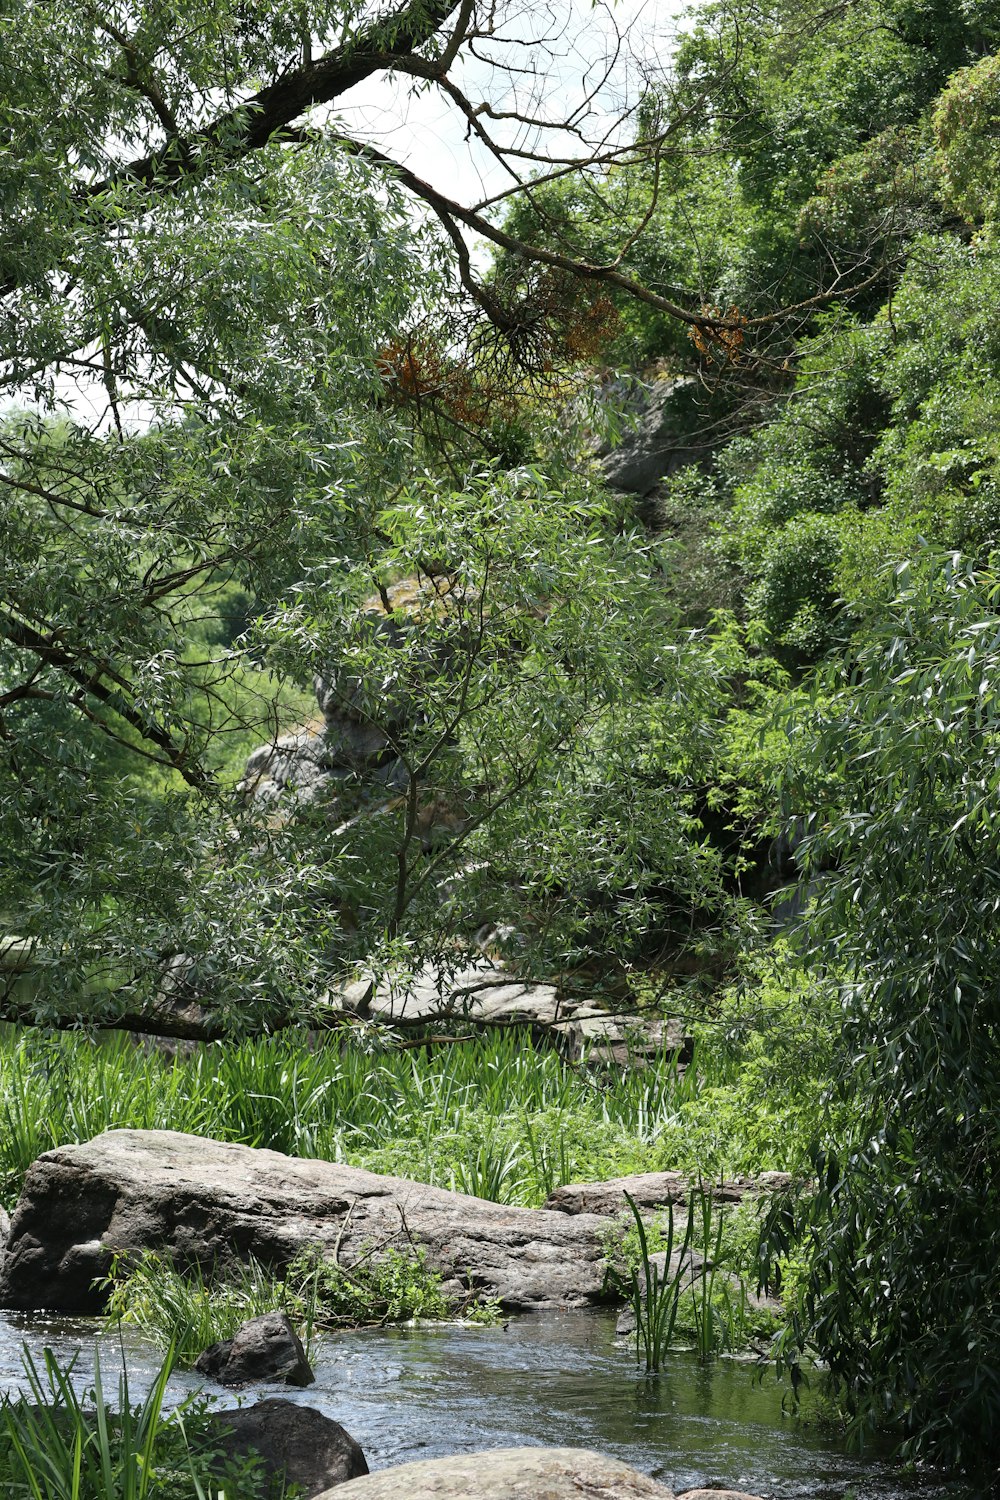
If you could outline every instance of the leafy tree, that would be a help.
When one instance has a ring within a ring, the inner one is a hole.
[[[21,406],[0,428],[0,828],[0,908],[11,931],[3,1015],[65,1024],[88,1019],[181,1030],[189,1023],[161,1005],[164,968],[213,1002],[213,1026],[287,1024],[356,958],[453,951],[462,903],[439,889],[449,865],[491,859],[490,827],[539,786],[551,837],[524,871],[522,895],[540,933],[580,874],[584,855],[552,827],[551,810],[598,794],[602,773],[582,769],[607,744],[620,784],[628,757],[613,717],[626,698],[676,689],[676,675],[655,641],[662,626],[647,560],[619,535],[622,520],[560,469],[558,485],[535,472],[494,467],[516,455],[519,388],[570,360],[568,287],[611,285],[695,325],[703,314],[642,285],[610,255],[599,265],[510,236],[483,207],[467,208],[343,128],[328,110],[348,89],[389,68],[442,91],[477,134],[490,124],[459,87],[461,57],[474,47],[494,59],[501,90],[513,86],[504,48],[526,41],[548,57],[512,9],[412,0],[374,11],[341,0],[291,15],[244,1],[233,5],[26,9],[8,30],[0,68],[9,149],[0,164],[3,391]],[[335,809],[273,813],[233,788],[247,744],[301,721],[310,672],[362,676],[369,727],[387,735],[398,783],[351,781]],[[640,872],[616,871],[611,823],[597,885],[615,901],[668,875],[697,905],[698,838],[684,790],[674,820],[636,852]],[[540,301],[481,281],[462,235],[471,229],[520,254],[549,278]],[[441,594],[433,608],[377,631],[367,602],[409,577]],[[466,809],[447,851],[423,847],[424,804],[449,793]],[[684,781],[686,712],[657,750]],[[623,145],[625,159],[655,161],[663,132]],[[54,420],[72,383],[82,389],[71,420]],[[224,627],[221,612],[239,599],[247,628]],[[562,904],[579,933],[589,895]],[[401,740],[397,694],[418,705]],[[447,417],[447,432],[425,420],[430,406]]]
[[[1000,586],[995,571],[975,572],[962,558],[931,555],[898,570],[895,594],[848,672],[830,672],[811,712],[790,726],[801,769],[786,782],[787,806],[807,831],[795,853],[816,894],[811,918],[812,960],[840,986],[842,1035],[834,1088],[846,1111],[841,1135],[822,1144],[818,1190],[801,1210],[796,1229],[809,1268],[800,1308],[783,1342],[782,1358],[794,1367],[805,1349],[819,1352],[861,1433],[889,1421],[905,1435],[904,1453],[996,1472],[995,1432],[1000,1394],[995,1353],[998,1335],[997,1095],[1000,1084],[997,1014],[997,754],[1000,707],[997,696]],[[788,1224],[774,1216],[772,1247],[789,1249]]]

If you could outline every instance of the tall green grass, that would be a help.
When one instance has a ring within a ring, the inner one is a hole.
[[[714,1201],[710,1188],[701,1183],[690,1190],[686,1211],[677,1220],[671,1203],[658,1223],[647,1224],[631,1194],[624,1194],[633,1220],[634,1248],[630,1253],[625,1244],[609,1264],[608,1283],[632,1307],[637,1357],[644,1360],[647,1373],[661,1370],[672,1347],[692,1344],[704,1363],[721,1354],[746,1349],[763,1330],[773,1331],[773,1313],[753,1309],[747,1287],[741,1275],[741,1258],[728,1231],[734,1211]],[[614,1261],[624,1256],[625,1269]]]
[[[222,1274],[206,1274],[198,1265],[179,1269],[168,1256],[148,1250],[140,1254],[116,1257],[105,1283],[108,1290],[107,1318],[136,1328],[150,1341],[174,1353],[179,1363],[193,1365],[202,1351],[217,1342],[232,1338],[245,1321],[273,1311],[284,1313],[295,1326],[309,1360],[313,1359],[315,1334],[322,1330],[376,1326],[413,1320],[459,1319],[480,1324],[494,1324],[501,1316],[499,1302],[469,1292],[458,1297],[445,1295],[442,1275],[428,1265],[425,1250],[368,1247],[349,1268],[328,1259],[316,1248],[300,1253],[279,1276],[252,1258],[247,1265],[226,1265]]]
[[[688,1118],[696,1123],[705,1089],[724,1090],[731,1076],[706,1054],[684,1073],[667,1055],[636,1071],[585,1067],[511,1032],[431,1051],[418,1049],[369,1052],[347,1039],[270,1038],[206,1046],[176,1059],[120,1036],[95,1041],[83,1034],[43,1035],[35,1032],[0,1037],[0,1199],[11,1205],[30,1164],[46,1149],[88,1139],[109,1128],[165,1128],[392,1172],[502,1201],[535,1204],[564,1182],[674,1166],[688,1167],[683,1148]],[[714,1149],[714,1159],[697,1161],[706,1174],[726,1169],[723,1149]]]
[[[77,1391],[70,1367],[61,1366],[48,1348],[43,1351],[41,1366],[25,1348],[26,1395],[4,1398],[0,1406],[0,1491],[6,1500],[281,1500],[285,1486],[266,1477],[258,1461],[224,1458],[204,1407],[190,1403],[167,1414],[163,1406],[173,1355],[169,1351],[143,1403],[132,1405],[127,1374],[123,1369],[117,1381],[117,1400],[110,1401],[105,1391],[99,1356],[95,1354],[94,1387],[84,1396]]]

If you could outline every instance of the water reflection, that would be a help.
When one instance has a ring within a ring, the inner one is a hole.
[[[907,1479],[883,1457],[848,1455],[835,1434],[784,1416],[781,1390],[772,1379],[757,1381],[748,1365],[724,1360],[706,1369],[693,1356],[677,1355],[666,1372],[650,1378],[636,1369],[630,1351],[614,1344],[612,1318],[594,1313],[564,1312],[516,1318],[505,1331],[443,1327],[369,1331],[327,1337],[320,1345],[316,1361],[317,1384],[304,1392],[286,1392],[291,1399],[319,1407],[342,1423],[361,1444],[373,1469],[423,1457],[528,1443],[579,1445],[601,1449],[659,1478],[676,1489],[718,1485],[787,1500],[902,1500],[961,1500],[963,1489],[928,1478]],[[82,1389],[92,1378],[95,1323],[3,1313],[0,1317],[0,1388],[23,1387],[21,1344],[27,1338],[35,1351],[48,1343],[63,1361],[79,1350],[75,1379]],[[126,1361],[134,1398],[142,1395],[157,1365],[157,1355],[129,1335],[123,1342],[112,1331],[101,1338],[101,1360],[106,1379]],[[193,1376],[181,1374],[172,1378],[168,1399],[176,1401],[198,1385]],[[219,1392],[221,1405],[237,1398]]]

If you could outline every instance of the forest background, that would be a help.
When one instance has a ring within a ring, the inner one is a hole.
[[[790,1371],[818,1352],[856,1429],[889,1423],[914,1455],[986,1465],[1000,1408],[998,1227],[997,746],[1000,296],[1000,6],[988,0],[857,0],[696,5],[670,54],[644,55],[613,112],[596,93],[543,119],[560,34],[500,5],[421,0],[385,10],[336,0],[284,13],[259,0],[206,5],[13,8],[3,17],[0,296],[5,417],[0,435],[0,904],[8,930],[2,1016],[21,1027],[170,1031],[164,974],[181,972],[204,1034],[229,1038],[330,1025],[330,995],[348,978],[462,967],[477,929],[519,974],[684,1018],[704,1059],[728,1057],[729,1073],[696,1107],[724,1122],[703,1169],[790,1168],[805,1184],[762,1228],[764,1279],[783,1269],[789,1314],[777,1358]],[[472,207],[346,127],[333,111],[342,93],[386,72],[441,96],[509,170],[510,189]],[[241,782],[252,748],[316,720],[315,678],[378,736],[381,750],[326,799],[262,803]],[[643,502],[607,488],[594,453],[630,433],[643,389],[664,395],[677,447],[690,457]],[[463,92],[463,59],[473,54],[498,82],[492,99]],[[92,420],[64,411],[68,380],[91,392]],[[676,1131],[649,1139],[649,1161],[676,1163]],[[392,1047],[362,1019],[356,1046]]]

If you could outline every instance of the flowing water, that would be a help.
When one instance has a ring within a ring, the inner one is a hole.
[[[850,1455],[835,1432],[782,1414],[782,1391],[771,1378],[760,1381],[747,1363],[723,1360],[704,1368],[693,1355],[672,1355],[668,1371],[651,1377],[635,1367],[633,1347],[614,1342],[614,1318],[602,1313],[568,1311],[519,1317],[503,1330],[439,1325],[330,1335],[318,1344],[315,1359],[317,1383],[306,1391],[281,1391],[291,1399],[318,1407],[342,1423],[360,1443],[372,1469],[460,1451],[527,1444],[585,1445],[609,1453],[679,1489],[716,1484],[782,1500],[965,1500],[966,1490],[926,1475],[912,1478],[895,1469],[884,1455]],[[26,1340],[35,1354],[48,1345],[62,1361],[77,1354],[76,1376],[81,1388],[90,1382],[99,1323],[0,1313],[0,1390],[23,1387],[22,1345]],[[158,1355],[133,1337],[101,1333],[101,1369],[108,1388],[125,1357],[133,1400],[143,1395],[158,1364]],[[183,1372],[172,1377],[169,1397],[176,1400],[202,1383]],[[223,1405],[238,1398],[215,1387]]]

